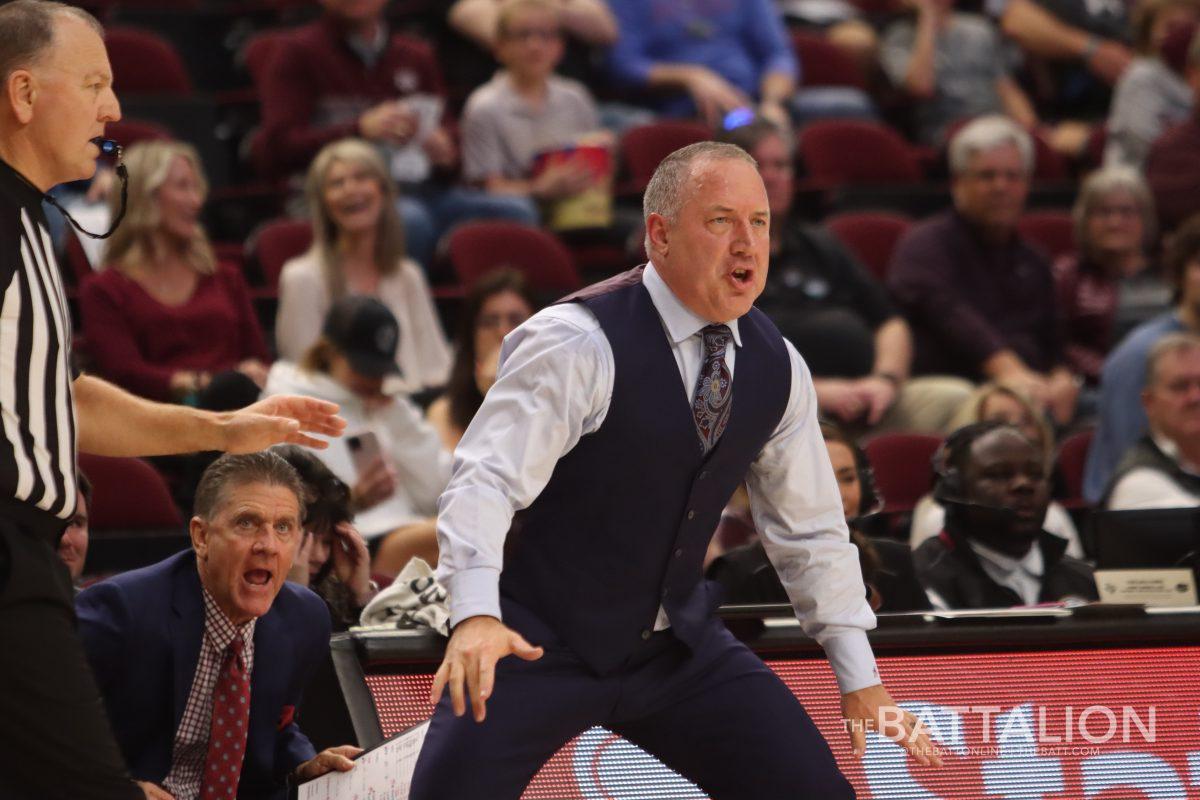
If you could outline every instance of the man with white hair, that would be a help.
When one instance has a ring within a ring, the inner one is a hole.
[[[1115,471],[1102,507],[1115,510],[1194,507],[1200,505],[1200,336],[1189,331],[1165,334],[1150,350],[1145,385],[1140,395],[1148,421],[1148,432],[1125,453]]]
[[[1019,237],[1015,226],[1025,207],[1034,160],[1032,138],[1014,122],[1002,116],[985,116],[966,125],[950,142],[950,162],[954,208],[916,225],[897,246],[889,273],[889,286],[913,328],[915,344],[914,372],[958,375],[973,380],[995,380],[1023,390],[1063,424],[1073,418],[1079,385],[1074,375],[1064,365],[1053,279],[1048,261]]]

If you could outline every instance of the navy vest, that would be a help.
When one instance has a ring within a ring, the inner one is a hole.
[[[688,402],[694,387],[683,390],[680,373],[661,320],[636,268],[563,300],[583,303],[594,313],[611,346],[615,366],[612,398],[604,422],[558,461],[548,484],[524,514],[507,541],[500,594],[532,613],[598,674],[619,668],[652,630],[660,603],[666,610],[676,636],[694,649],[705,634],[714,604],[707,581],[702,580],[702,562],[724,506],[783,417],[791,387],[791,365],[783,338],[764,314],[754,309],[738,320],[742,346],[737,350],[730,421],[716,447],[705,457]]]

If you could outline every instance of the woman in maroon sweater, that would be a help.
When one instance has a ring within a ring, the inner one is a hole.
[[[1093,385],[1098,383],[1100,372],[1110,349],[1133,327],[1165,310],[1170,302],[1170,289],[1165,285],[1150,258],[1156,240],[1154,204],[1143,177],[1135,170],[1123,167],[1110,167],[1091,174],[1084,182],[1074,209],[1077,255],[1063,256],[1054,265],[1060,319],[1065,328],[1065,354],[1071,369]]]
[[[125,156],[129,171],[129,213],[108,244],[105,256],[106,270],[86,280],[81,289],[80,301],[88,348],[100,373],[132,392],[151,399],[193,402],[211,406],[214,389],[243,396],[254,394],[264,381],[270,356],[244,281],[237,267],[217,262],[199,219],[207,188],[196,151],[185,143],[154,141],[133,145]]]

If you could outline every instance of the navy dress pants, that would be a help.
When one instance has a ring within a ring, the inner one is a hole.
[[[619,671],[599,677],[544,629],[540,637],[526,625],[514,625],[530,641],[546,648],[542,658],[531,663],[511,656],[498,663],[495,686],[484,723],[476,723],[470,711],[460,718],[454,716],[447,692],[436,708],[417,764],[410,800],[505,800],[518,798],[541,766],[561,747],[593,725],[601,725],[636,744],[700,787],[713,800],[837,800],[854,797],[854,790],[840,772],[827,743],[793,694],[756,655],[735,638],[715,619],[705,641],[694,653],[667,631],[654,634]]]

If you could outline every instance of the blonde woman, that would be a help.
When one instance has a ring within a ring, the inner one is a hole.
[[[280,303],[276,321],[276,342],[281,358],[297,362],[319,337],[323,319],[334,301],[348,294],[377,297],[392,313],[400,325],[400,345],[396,356],[407,391],[417,391],[445,384],[452,357],[420,266],[406,257],[403,226],[395,205],[396,189],[376,148],[361,140],[345,139],[324,147],[312,163],[306,180],[306,194],[313,218],[314,240],[310,251],[284,264],[280,281]]]
[[[157,400],[176,400],[232,408],[254,401],[265,378],[270,356],[244,280],[237,267],[218,263],[199,219],[208,189],[198,155],[189,144],[153,140],[132,145],[124,158],[129,170],[128,215],[109,241],[104,256],[105,269],[84,283],[79,299],[89,350],[100,373],[134,393]],[[115,191],[109,201],[114,207],[120,201]]]
[[[1044,415],[1038,412],[1030,400],[1018,391],[1002,384],[990,383],[979,388],[963,406],[949,427],[951,431],[976,422],[994,421],[1007,423],[1016,427],[1031,441],[1041,449],[1048,471],[1053,460],[1055,445],[1053,432]],[[910,533],[910,545],[914,550],[923,541],[939,534],[944,526],[945,508],[930,495],[925,495],[917,504],[914,510]],[[1083,559],[1084,553],[1079,535],[1066,509],[1059,503],[1051,500],[1042,526],[1046,531],[1067,540],[1066,554]]]

